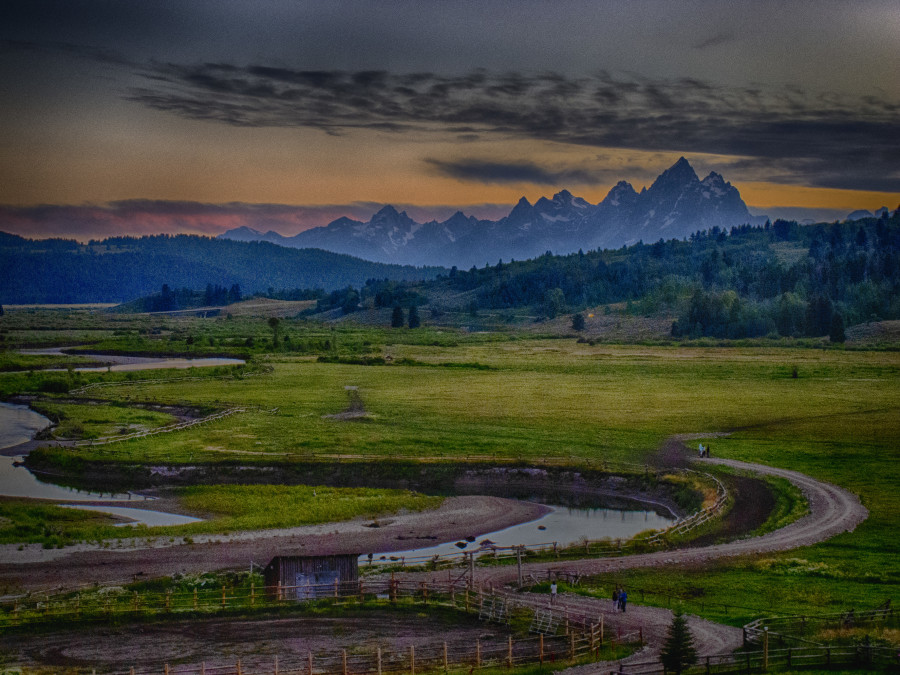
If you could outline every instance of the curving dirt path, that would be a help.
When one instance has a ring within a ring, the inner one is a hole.
[[[723,558],[788,550],[821,542],[846,531],[851,531],[868,517],[868,512],[857,496],[842,488],[795,471],[728,459],[708,458],[694,460],[698,464],[715,464],[765,475],[783,477],[801,490],[809,503],[809,514],[779,530],[757,537],[704,547],[664,551],[621,557],[545,563],[528,563],[523,565],[523,573],[538,578],[550,576],[556,571],[575,571],[585,574],[596,574],[637,568],[686,564],[693,565]],[[647,647],[622,662],[639,662],[653,660],[658,654],[672,618],[672,611],[660,608],[630,605],[626,614],[614,612],[611,601],[560,596],[558,606],[572,612],[603,614],[607,626],[624,634],[642,627]],[[695,638],[695,646],[701,656],[732,651],[742,644],[742,630],[689,616],[689,625]],[[517,571],[515,567],[480,568],[476,572],[477,582],[498,587],[516,582]],[[619,662],[603,662],[571,669],[572,675],[611,672]],[[404,575],[409,578],[426,579],[428,574]],[[680,436],[669,440],[689,440]]]
[[[696,462],[721,465],[757,473],[785,478],[801,490],[809,503],[809,514],[780,529],[761,536],[698,548],[687,548],[612,558],[585,559],[560,563],[530,563],[522,566],[524,571],[536,577],[544,576],[555,570],[569,570],[592,574],[635,568],[688,563],[694,564],[716,559],[743,555],[787,550],[821,542],[843,532],[851,531],[868,517],[868,511],[854,494],[835,485],[815,479],[799,472],[729,459],[707,458]],[[514,568],[490,568],[478,571],[478,581],[500,585],[515,581],[517,572]]]

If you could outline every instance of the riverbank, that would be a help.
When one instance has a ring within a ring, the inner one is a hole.
[[[128,538],[114,544],[82,544],[62,549],[45,549],[38,545],[0,545],[0,587],[6,594],[98,583],[106,584],[130,581],[135,578],[249,567],[250,563],[265,564],[275,555],[319,555],[411,550],[432,543],[475,537],[519,523],[536,519],[548,511],[544,505],[488,496],[448,497],[438,509],[419,513],[402,513],[375,521],[365,519],[286,529],[196,536],[188,543],[179,538]]]

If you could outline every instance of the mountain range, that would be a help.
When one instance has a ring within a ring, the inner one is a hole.
[[[564,189],[549,199],[542,197],[532,204],[523,196],[505,218],[495,221],[478,219],[458,211],[446,221],[419,223],[391,206],[385,206],[365,222],[342,217],[325,226],[307,230],[289,238],[272,231],[262,233],[245,226],[224,232],[220,237],[240,241],[265,241],[292,248],[317,248],[378,262],[409,265],[479,266],[502,259],[529,259],[550,251],[556,254],[565,254],[583,250],[618,248],[642,240],[648,243],[663,239],[684,238],[697,231],[765,221],[765,216],[752,216],[737,189],[717,173],[711,172],[701,180],[687,160],[683,157],[638,193],[629,182],[619,181],[599,204],[592,204]]]

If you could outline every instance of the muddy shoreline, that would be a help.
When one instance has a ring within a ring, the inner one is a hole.
[[[159,537],[152,541],[144,538],[123,539],[108,549],[82,545],[56,549],[44,549],[40,544],[0,546],[0,591],[7,594],[99,584],[130,582],[134,579],[229,569],[248,569],[251,562],[265,565],[275,555],[321,555],[343,553],[363,554],[407,550],[442,541],[472,537],[538,518],[549,510],[543,505],[487,496],[448,497],[438,509],[417,513],[403,513],[378,519],[378,527],[372,527],[372,518],[277,530],[242,532],[227,535],[196,535],[190,544],[179,538]]]

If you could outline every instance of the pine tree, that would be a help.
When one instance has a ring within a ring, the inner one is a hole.
[[[408,324],[410,329],[417,328],[421,325],[421,322],[415,305],[411,305],[409,309],[408,320]]]
[[[838,312],[834,312],[831,319],[830,331],[829,332],[831,342],[839,343],[843,343],[846,339],[844,323],[842,315]]]
[[[584,330],[585,326],[585,319],[582,313],[575,313],[572,318],[572,326],[573,330],[580,331]]]
[[[667,672],[679,674],[685,669],[697,662],[697,654],[693,643],[693,639],[684,616],[679,612],[674,617],[670,627],[660,655],[660,660]]]
[[[402,309],[399,305],[395,305],[393,309],[392,317],[391,322],[391,327],[396,328],[403,327],[405,321],[404,314]]]

